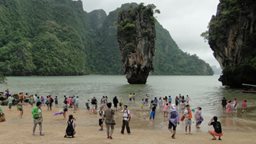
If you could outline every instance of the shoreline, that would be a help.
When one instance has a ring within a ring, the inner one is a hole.
[[[167,121],[162,120],[163,116],[158,110],[157,112],[154,126],[151,126],[146,109],[145,119],[141,111],[135,108],[130,109],[132,113],[132,119],[130,124],[131,130],[131,135],[126,134],[122,135],[120,134],[121,126],[121,112],[117,112],[115,116],[116,123],[112,141],[106,138],[105,126],[103,131],[98,131],[99,128],[98,123],[98,115],[89,113],[88,111],[82,108],[74,114],[72,110],[69,110],[68,114],[73,114],[76,119],[77,129],[77,133],[74,139],[67,139],[63,137],[66,126],[66,120],[64,120],[62,115],[58,116],[53,116],[53,113],[59,111],[60,108],[53,107],[53,111],[47,111],[45,106],[43,106],[43,131],[46,136],[39,136],[37,127],[36,132],[36,136],[32,136],[32,128],[33,124],[30,105],[24,105],[24,114],[22,119],[19,118],[19,113],[14,105],[10,112],[6,106],[2,106],[4,112],[6,117],[6,121],[0,123],[0,140],[5,144],[11,144],[15,143],[20,144],[39,144],[43,143],[54,144],[79,144],[90,143],[94,144],[101,143],[111,143],[115,144],[120,143],[147,143],[151,144],[161,143],[165,144],[172,142],[176,144],[201,144],[199,143],[206,144],[219,143],[232,144],[251,143],[255,143],[253,138],[256,133],[255,128],[248,129],[250,125],[256,125],[255,123],[247,122],[239,119],[233,118],[231,120],[236,123],[237,127],[229,126],[220,119],[223,126],[224,135],[221,141],[212,141],[210,135],[206,132],[213,128],[206,126],[209,118],[207,116],[205,119],[200,130],[196,130],[193,122],[192,127],[192,135],[185,135],[183,123],[177,126],[177,132],[176,139],[171,139],[171,134],[168,130],[167,125]],[[236,141],[234,141],[234,137],[238,137]],[[239,129],[239,127],[243,127],[246,129]]]

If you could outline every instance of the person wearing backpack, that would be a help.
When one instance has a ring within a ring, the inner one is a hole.
[[[108,139],[112,139],[112,135],[114,130],[114,125],[116,124],[114,118],[115,111],[112,109],[111,110],[112,104],[110,101],[108,104],[107,102],[107,108],[104,112],[104,117],[106,126],[107,136]]]
[[[32,115],[34,120],[33,135],[35,135],[36,126],[39,125],[40,136],[44,136],[44,134],[42,132],[42,123],[43,121],[42,112],[41,108],[42,104],[41,102],[37,102],[36,106],[32,109]]]
[[[75,129],[76,125],[74,121],[75,121],[75,117],[74,119],[73,115],[69,115],[69,118],[67,122],[66,134],[63,136],[66,138],[70,137],[74,138],[75,133],[76,133]]]
[[[209,133],[212,137],[213,136],[212,140],[216,140],[216,135],[220,141],[221,139],[222,134],[223,136],[222,131],[221,123],[218,121],[216,120],[218,120],[217,116],[214,116],[208,124],[210,127],[212,125],[214,129],[215,130],[210,130]]]
[[[130,112],[127,108],[129,107],[126,105],[124,105],[124,110],[122,111],[123,113],[123,118],[122,125],[121,134],[124,134],[124,129],[126,128],[128,134],[132,133],[130,131],[129,123],[131,118]]]
[[[177,111],[176,112],[176,108],[174,104],[172,104],[170,113],[169,114],[169,123],[168,128],[172,133],[172,137],[171,135],[172,139],[175,139],[176,129],[177,125],[179,122],[179,115]]]

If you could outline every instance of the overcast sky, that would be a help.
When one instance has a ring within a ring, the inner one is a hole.
[[[104,9],[108,13],[114,10],[120,6],[125,3],[135,2],[139,3],[143,2],[145,4],[155,4],[157,8],[161,13],[155,15],[157,19],[161,24],[165,28],[168,30],[174,40],[178,45],[180,49],[191,54],[195,54],[199,56],[199,57],[207,62],[211,65],[215,65],[219,67],[218,63],[213,56],[213,53],[209,46],[200,35],[203,32],[207,30],[207,27],[212,15],[215,15],[217,7],[219,0],[82,0],[84,7],[85,11],[89,12],[96,9]]]

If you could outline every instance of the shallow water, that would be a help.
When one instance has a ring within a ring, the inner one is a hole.
[[[143,85],[129,85],[124,76],[113,76],[91,75],[85,76],[59,76],[49,77],[51,76],[43,77],[7,77],[8,83],[0,86],[2,91],[7,88],[13,93],[17,93],[22,91],[30,94],[47,95],[59,96],[60,101],[62,101],[64,95],[74,95],[79,96],[81,105],[84,105],[85,100],[94,96],[98,98],[105,95],[112,99],[113,96],[117,96],[121,97],[125,103],[128,101],[128,94],[135,91],[137,103],[147,94],[153,97],[161,97],[170,95],[173,97],[180,94],[184,95],[188,94],[191,98],[191,102],[192,108],[196,108],[197,106],[201,106],[203,110],[203,115],[206,117],[211,117],[215,115],[223,117],[223,122],[228,121],[231,121],[226,124],[234,122],[229,120],[230,116],[227,117],[223,112],[220,102],[223,96],[229,99],[237,98],[241,107],[241,102],[244,98],[248,100],[248,105],[253,107],[247,113],[243,115],[239,113],[230,117],[243,120],[252,120],[252,121],[256,120],[256,94],[246,94],[241,92],[241,90],[236,90],[224,88],[218,80],[218,76],[149,76],[147,84]]]

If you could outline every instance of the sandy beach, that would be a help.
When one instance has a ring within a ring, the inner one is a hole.
[[[73,114],[76,119],[77,129],[76,128],[77,133],[75,138],[63,138],[66,125],[66,120],[64,120],[62,116],[53,116],[53,113],[59,111],[60,108],[55,108],[51,111],[47,111],[45,106],[43,109],[43,131],[46,136],[39,136],[38,127],[36,131],[36,136],[32,136],[32,127],[33,125],[31,111],[31,106],[27,105],[24,108],[24,114],[22,119],[19,118],[19,114],[15,105],[10,112],[5,106],[2,107],[6,116],[6,121],[1,123],[0,124],[0,144],[73,144],[125,144],[130,144],[134,143],[139,144],[171,144],[169,143],[178,144],[217,144],[221,143],[226,144],[239,144],[243,143],[250,144],[256,144],[254,137],[256,133],[255,126],[255,123],[248,123],[244,126],[244,122],[238,119],[235,120],[236,122],[235,126],[227,125],[224,121],[223,126],[224,136],[221,141],[217,140],[215,141],[211,140],[211,136],[206,132],[212,128],[207,126],[208,121],[206,119],[202,125],[201,130],[196,130],[193,124],[192,131],[192,135],[185,135],[183,124],[178,125],[176,139],[172,139],[170,133],[167,128],[167,120],[163,120],[162,113],[158,112],[156,116],[155,124],[151,124],[147,117],[147,111],[135,110],[132,109],[132,119],[130,124],[132,135],[125,134],[123,136],[120,132],[121,128],[121,112],[117,112],[115,118],[117,123],[112,140],[106,138],[106,131],[98,131],[99,128],[98,123],[98,116],[89,112],[84,109],[81,109],[75,113],[71,110],[69,110],[68,114]],[[250,125],[254,125],[251,128]]]

